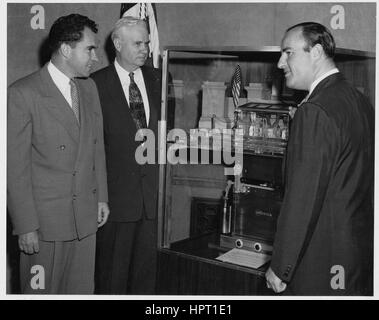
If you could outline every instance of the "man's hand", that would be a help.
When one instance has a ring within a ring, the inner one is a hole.
[[[18,241],[19,249],[23,252],[27,254],[31,254],[38,253],[39,251],[39,242],[38,235],[37,231],[33,231],[28,233],[22,234],[18,236]]]
[[[265,274],[267,287],[272,289],[274,292],[279,293],[283,292],[286,288],[287,285],[278,277],[276,275],[270,267]]]
[[[107,203],[105,202],[99,202],[98,205],[98,228],[102,227],[106,222],[108,218],[110,211]]]

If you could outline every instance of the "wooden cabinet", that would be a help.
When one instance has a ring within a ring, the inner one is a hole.
[[[176,243],[169,249],[160,248],[158,258],[158,269],[157,294],[164,295],[273,295],[272,291],[267,289],[264,274],[264,269],[256,270],[221,262],[214,259],[223,252],[217,248],[218,241],[216,233],[183,240]],[[210,244],[215,244],[215,247],[209,247]]]

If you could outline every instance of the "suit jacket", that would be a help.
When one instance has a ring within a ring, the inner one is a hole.
[[[121,222],[130,222],[140,220],[144,209],[148,219],[156,218],[158,187],[158,175],[157,152],[155,152],[155,164],[138,164],[135,158],[136,149],[140,146],[140,142],[134,141],[137,129],[133,119],[116,70],[113,64],[98,71],[91,75],[98,88],[104,120],[104,133],[107,169],[108,175],[109,203],[111,214],[108,221]],[[158,122],[160,115],[161,91],[161,75],[159,70],[144,66],[142,70],[150,107],[150,118],[148,127],[154,134],[154,147],[157,151]]]
[[[108,202],[107,193],[105,158],[103,136],[102,117],[98,95],[95,85],[91,79],[77,79],[80,103],[80,127],[71,108],[53,81],[45,65],[42,69],[16,82],[8,88],[7,137],[7,184],[8,206],[16,235],[38,230],[41,238],[48,241],[52,240],[61,241],[85,237],[97,231],[97,202]]]
[[[328,77],[319,83],[305,104],[300,107],[294,116],[287,150],[287,171],[286,188],[282,207],[278,222],[271,267],[277,276],[288,283],[288,293],[303,295],[359,295],[372,294],[373,205],[374,165],[374,110],[366,98],[345,80],[341,74],[337,73]]]

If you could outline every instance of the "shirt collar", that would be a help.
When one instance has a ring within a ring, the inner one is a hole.
[[[116,58],[114,62],[115,68],[119,76],[120,80],[123,86],[126,82],[128,84],[130,81],[129,74],[130,72],[126,70],[118,63],[117,59]],[[135,78],[137,77],[137,78],[141,76],[142,74],[141,68],[137,68],[137,69],[133,71]]]
[[[62,90],[64,90],[68,85],[69,87],[70,78],[68,77],[53,64],[51,60],[50,60],[47,67],[50,74],[55,84]]]
[[[309,92],[306,99],[308,99],[312,93],[313,91],[320,82],[326,78],[331,75],[339,72],[340,71],[336,68],[334,68],[325,73],[321,76],[316,79],[311,85]]]

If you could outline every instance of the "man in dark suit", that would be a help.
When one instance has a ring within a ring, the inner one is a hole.
[[[333,59],[335,48],[335,43],[331,34],[325,27],[317,23],[301,23],[288,29],[282,41],[282,54],[277,66],[284,71],[287,87],[309,91],[306,101],[297,110],[293,120],[288,146],[285,196],[278,222],[271,265],[266,274],[267,286],[278,292],[291,295],[372,295],[373,267],[373,199],[374,171],[374,111],[367,98],[346,81],[336,68]]]
[[[136,160],[136,149],[144,147],[137,132],[138,129],[150,129],[157,138],[158,121],[160,114],[161,86],[161,75],[159,70],[144,66],[149,52],[149,38],[145,21],[130,17],[124,17],[116,23],[111,36],[116,52],[116,58],[113,64],[93,74],[99,92],[104,121],[104,131],[110,207],[112,214],[109,221],[99,234],[97,241],[96,272],[96,294],[155,294],[157,231],[156,219],[158,184],[158,164],[139,164]]]
[[[8,207],[21,252],[20,263],[22,293],[77,294],[93,294],[94,284],[95,252],[95,236],[98,228],[106,222],[109,212],[108,206],[105,159],[101,108],[97,91],[93,80],[87,79],[92,65],[97,59],[95,51],[97,44],[96,38],[97,26],[92,20],[77,14],[72,14],[55,20],[49,34],[49,41],[52,51],[51,60],[40,70],[16,82],[9,87],[7,117],[7,183]]]

